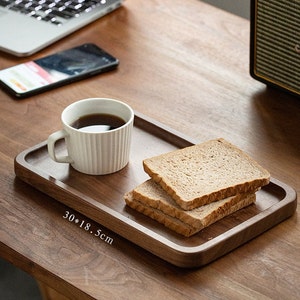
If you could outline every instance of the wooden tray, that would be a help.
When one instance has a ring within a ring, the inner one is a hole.
[[[127,239],[165,260],[177,266],[184,267],[198,267],[206,264],[216,259],[252,239],[292,215],[296,209],[297,204],[295,191],[287,185],[272,178],[270,184],[257,193],[257,202],[213,224],[190,238],[185,238],[166,228],[162,225],[126,206],[123,197],[124,193],[130,190],[148,178],[143,170],[142,163],[143,159],[169,151],[195,144],[190,139],[146,117],[136,113],[131,155],[129,164],[122,170],[114,174],[102,176],[93,176],[81,174],[67,164],[53,162],[48,155],[46,142],[37,145],[19,154],[15,160],[15,173],[19,178],[61,202]],[[59,152],[65,152],[63,142],[58,144]]]

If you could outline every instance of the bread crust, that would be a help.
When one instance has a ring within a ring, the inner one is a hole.
[[[222,200],[203,206],[200,210],[196,209],[193,211],[183,211],[182,209],[180,214],[176,214],[172,208],[168,209],[164,206],[156,205],[150,202],[144,203],[134,198],[134,193],[132,191],[125,194],[124,198],[127,205],[141,213],[157,221],[166,227],[186,237],[190,237],[200,231],[204,228],[231,214],[236,211],[245,207],[255,202],[255,194],[242,195]],[[180,211],[180,208],[174,204],[176,212]]]
[[[223,214],[223,211],[227,211],[232,205],[234,205],[247,196],[249,194],[239,194],[195,208],[195,209],[187,211],[182,209],[161,187],[152,180],[150,179],[137,186],[132,192],[132,197],[136,200],[145,205],[161,211],[170,216],[178,219],[185,223],[197,228],[200,226],[209,224],[211,219],[217,218],[216,214],[217,215]]]

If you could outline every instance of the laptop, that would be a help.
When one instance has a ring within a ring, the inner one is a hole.
[[[0,0],[0,50],[18,56],[28,56],[40,50],[71,33],[116,9],[120,6],[123,0]]]

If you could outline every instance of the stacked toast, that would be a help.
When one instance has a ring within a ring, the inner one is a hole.
[[[261,166],[244,152],[224,139],[214,139],[206,142],[145,159],[143,163],[144,170],[151,178],[124,195],[126,204],[132,208],[148,216],[178,233],[187,237],[193,235],[213,223],[230,214],[255,202],[256,198],[256,191],[270,182],[270,173]]]

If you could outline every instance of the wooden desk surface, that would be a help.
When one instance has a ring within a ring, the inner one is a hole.
[[[272,90],[249,77],[249,22],[195,0],[186,0],[183,6],[180,0],[148,1],[127,0],[121,9],[77,32],[30,58],[36,58],[86,42],[95,42],[119,58],[120,65],[118,70],[17,102],[0,90],[1,111],[0,160],[1,179],[0,214],[0,255],[12,263],[59,292],[73,299],[93,298],[102,299],[197,299],[201,298],[252,299],[296,299],[300,293],[300,242],[299,207],[292,217],[250,242],[207,266],[198,269],[186,270],[175,267],[118,236],[114,236],[114,245],[109,245],[90,235],[63,219],[66,207],[16,178],[13,171],[14,157],[20,152],[46,139],[50,133],[60,129],[60,114],[64,107],[77,100],[90,97],[111,97],[121,99],[131,105],[134,109],[200,141],[222,136],[246,151],[271,172],[272,176],[288,184],[300,194],[300,99]],[[1,54],[0,67],[5,68],[28,59]]]

